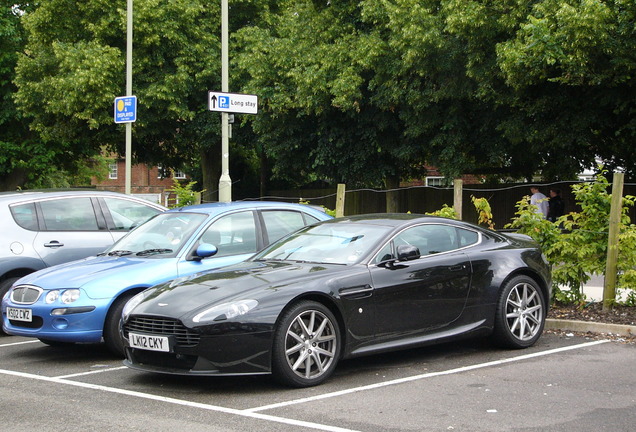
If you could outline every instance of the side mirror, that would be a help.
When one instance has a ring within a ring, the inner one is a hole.
[[[199,261],[202,259],[213,256],[218,252],[218,248],[214,245],[207,243],[201,243],[197,248],[194,255],[193,260]]]
[[[421,255],[419,250],[416,246],[408,245],[398,245],[397,248],[397,261],[408,261],[412,260],[419,259]]]

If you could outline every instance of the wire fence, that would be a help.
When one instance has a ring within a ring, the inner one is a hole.
[[[530,195],[530,186],[536,186],[547,195],[550,188],[560,189],[565,205],[565,212],[581,211],[576,204],[572,190],[573,185],[592,181],[561,181],[546,183],[520,183],[500,185],[470,184],[462,186],[462,220],[476,223],[478,215],[472,203],[472,197],[487,199],[491,207],[495,226],[500,229],[512,221],[515,215],[517,203],[526,196]],[[388,192],[397,192],[398,212],[430,213],[440,209],[445,205],[452,207],[454,202],[454,187],[414,185],[393,189],[382,189],[364,188],[345,190],[345,215],[386,212],[386,196]],[[331,209],[335,209],[337,189],[334,187],[321,189],[298,189],[271,191],[268,195],[253,197],[237,197],[236,201],[267,201],[306,202]],[[636,183],[624,183],[623,195],[636,195]],[[636,210],[629,209],[632,221],[636,220]]]

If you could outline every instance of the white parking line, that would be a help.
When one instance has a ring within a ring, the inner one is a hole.
[[[261,420],[280,423],[288,425],[308,428],[332,432],[358,432],[353,430],[310,422],[296,420],[263,414],[255,413],[247,411],[188,401],[127,390],[86,383],[58,378],[54,378],[19,372],[0,369],[0,374],[10,375],[25,378],[85,388],[152,400],[189,407],[202,409],[234,415]]]
[[[494,361],[448,370],[417,375],[374,384],[339,391],[315,396],[247,409],[245,411],[252,412],[256,412],[319,400],[365,391],[398,384],[420,380],[445,375],[454,374],[477,369],[500,365],[558,353],[571,350],[579,349],[603,343],[610,342],[608,339],[586,343],[528,354],[501,360]]]
[[[118,367],[108,368],[97,370],[72,374],[71,374],[60,376],[55,377],[55,378],[60,379],[66,379],[81,376],[96,374],[100,373],[120,370],[124,369],[128,369],[127,368],[126,366],[120,366]]]
[[[440,376],[460,373],[477,369],[501,365],[588,347],[609,342],[609,340],[601,340],[528,354],[510,358],[472,365],[443,371],[427,373],[349,389],[285,402],[241,410],[194,402],[133,391],[69,380],[65,378],[101,372],[101,370],[57,377],[49,377],[0,369],[0,374],[9,375],[96,390],[136,397],[184,406],[202,409],[250,418],[325,431],[342,432],[357,432],[353,430],[316,423],[296,420],[259,413],[263,411],[360,392]],[[102,371],[113,371],[127,368],[126,367],[109,368]]]
[[[37,340],[31,340],[27,341],[10,343],[6,344],[0,344],[0,348],[5,347],[20,345],[25,344],[37,343],[41,343],[40,341],[36,339]]]

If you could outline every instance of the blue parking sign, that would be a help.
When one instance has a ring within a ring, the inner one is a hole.
[[[115,123],[128,123],[136,121],[136,115],[137,101],[136,96],[126,96],[124,97],[119,97],[115,98],[114,107],[114,117]]]

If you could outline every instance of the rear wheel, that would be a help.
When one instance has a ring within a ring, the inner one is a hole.
[[[275,332],[272,356],[272,372],[275,378],[283,384],[295,387],[307,387],[317,385],[323,382],[331,376],[337,364],[341,346],[339,327],[336,319],[329,309],[320,303],[309,301],[304,301],[296,304],[284,313]]]
[[[111,306],[107,315],[103,331],[103,335],[106,346],[113,354],[124,357],[124,349],[123,342],[119,330],[120,323],[123,309],[125,305],[133,296],[133,294],[125,294],[117,299]]]
[[[494,336],[497,342],[504,346],[514,348],[525,348],[533,345],[542,334],[545,323],[546,311],[546,300],[537,282],[528,276],[517,276],[506,283],[501,292],[496,312]]]

